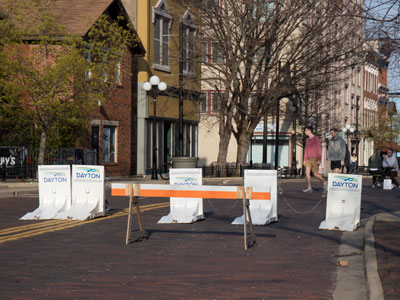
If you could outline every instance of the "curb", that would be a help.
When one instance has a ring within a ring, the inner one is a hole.
[[[367,223],[365,227],[364,236],[365,245],[364,252],[365,271],[366,273],[369,299],[374,300],[384,300],[384,293],[381,281],[379,276],[378,269],[375,246],[375,240],[373,232],[373,226],[375,221],[396,221],[400,222],[400,210],[392,213],[381,213],[374,215],[369,218]]]
[[[379,300],[384,300],[384,294],[381,281],[379,276],[377,262],[375,246],[375,241],[373,231],[373,226],[377,215],[374,215],[369,218],[367,223],[365,227],[364,236],[364,240],[365,244],[364,253],[365,270],[367,279],[368,295],[368,299]]]
[[[0,190],[4,190],[16,188],[29,188],[33,189],[38,187],[38,182],[31,181],[29,182],[10,182],[0,183]]]

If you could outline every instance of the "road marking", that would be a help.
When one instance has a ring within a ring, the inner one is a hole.
[[[83,225],[108,219],[128,215],[128,208],[123,210],[104,217],[84,221],[66,220],[51,220],[43,222],[36,224],[32,224],[5,229],[0,231],[0,240],[0,244],[6,242],[34,236],[41,235],[47,233],[71,228]],[[140,207],[141,212],[167,207],[171,204],[168,202],[145,205]],[[133,212],[135,213],[135,209]]]
[[[38,228],[56,224],[59,223],[63,223],[66,221],[64,220],[50,220],[48,221],[43,221],[39,223],[37,223],[21,226],[11,228],[7,228],[2,230],[0,230],[0,236],[23,231],[27,231],[26,230]]]

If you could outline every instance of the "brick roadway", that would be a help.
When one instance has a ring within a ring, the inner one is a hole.
[[[380,276],[385,297],[385,300],[396,300],[400,299],[400,222],[380,221],[375,221],[374,225],[375,247],[377,256],[379,276]]]
[[[312,213],[305,215],[296,214],[280,199],[278,207],[280,221],[269,226],[256,226],[257,246],[247,251],[243,250],[243,227],[230,225],[234,218],[242,214],[240,202],[232,208],[234,200],[213,200],[211,205],[205,199],[204,208],[207,219],[190,225],[180,224],[156,224],[158,218],[169,213],[169,208],[154,209],[143,213],[143,222],[150,235],[147,241],[124,246],[126,216],[105,219],[72,228],[7,242],[0,244],[0,299],[331,299],[335,287],[337,254],[341,236],[341,232],[317,230],[325,215],[325,201]],[[37,207],[37,198],[1,198],[0,203],[0,229],[38,223],[34,221],[18,221],[17,218]],[[400,192],[375,190],[365,186],[363,190],[362,217],[390,210],[398,203]],[[306,195],[298,191],[304,187],[303,183],[285,182],[283,186],[288,199],[293,206],[300,210],[308,210],[318,201],[321,190]],[[107,197],[115,210],[127,208],[127,198]],[[162,202],[166,200],[155,199],[142,201],[142,205]]]

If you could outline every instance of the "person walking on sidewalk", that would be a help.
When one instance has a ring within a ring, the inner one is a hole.
[[[369,170],[369,174],[373,176],[372,179],[372,188],[381,187],[382,187],[383,179],[385,175],[382,166],[382,158],[379,150],[375,148],[375,151],[373,155],[369,158],[368,163]]]
[[[397,177],[398,169],[398,161],[396,155],[394,155],[394,151],[390,148],[387,152],[387,155],[383,155],[383,160],[382,165],[384,169],[387,176],[389,176],[392,181],[392,184],[394,184],[398,187],[400,186],[396,178]]]
[[[331,169],[333,173],[340,173],[345,161],[347,147],[345,142],[342,138],[338,136],[337,129],[333,127],[330,131],[331,139],[329,140],[328,155],[328,159],[331,163]]]
[[[321,159],[321,154],[322,152],[320,139],[313,134],[313,130],[311,126],[307,126],[305,129],[305,135],[308,137],[306,141],[304,156],[304,165],[306,168],[306,174],[307,188],[302,191],[308,193],[313,191],[311,184],[311,169],[315,177],[319,179],[322,183],[325,190],[327,186],[326,182],[319,172],[319,166]]]

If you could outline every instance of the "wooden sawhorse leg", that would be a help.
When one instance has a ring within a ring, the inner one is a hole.
[[[250,247],[256,244],[256,235],[255,235],[253,226],[250,212],[249,207],[249,199],[247,199],[252,197],[247,195],[251,195],[251,188],[247,188],[246,192],[243,193],[243,204],[244,224],[244,247],[246,251],[249,247]],[[250,231],[250,235],[247,235],[247,217],[248,215]]]
[[[133,195],[132,187],[131,184],[129,189],[130,191],[129,196],[130,194],[129,203],[129,209],[127,226],[126,239],[126,245],[128,245],[130,241],[131,236],[132,224],[132,219],[133,205],[134,205],[136,209],[136,213],[139,227],[139,234],[138,239],[144,239],[147,237],[147,233],[143,228],[141,221],[140,213],[139,198],[139,197]]]

